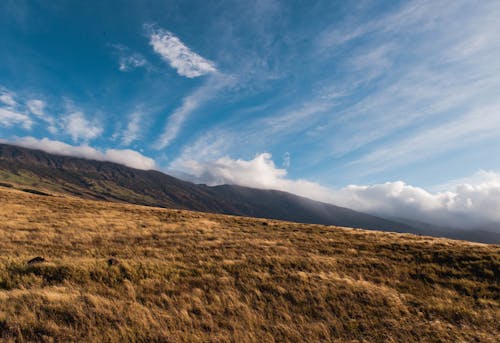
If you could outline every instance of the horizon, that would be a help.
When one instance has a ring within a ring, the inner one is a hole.
[[[97,6],[56,2],[50,4],[7,1],[0,5],[0,36],[6,48],[0,53],[0,142],[66,155],[121,163],[139,169],[155,169],[190,181],[212,185],[228,183],[251,187],[280,190],[364,212],[387,217],[400,216],[437,225],[470,228],[500,224],[500,161],[492,157],[500,154],[500,101],[494,92],[500,87],[500,23],[500,3],[488,0],[475,5],[465,1],[400,1],[383,4],[369,1],[358,3],[319,1],[312,5],[266,0],[249,3],[225,2],[214,5],[199,1],[131,3],[120,8],[108,1]]]

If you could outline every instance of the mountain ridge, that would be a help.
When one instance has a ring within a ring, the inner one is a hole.
[[[4,182],[45,189],[49,191],[69,194],[88,199],[115,201],[142,205],[262,218],[284,220],[303,223],[331,225],[397,232],[444,236],[452,238],[464,238],[454,235],[454,231],[443,231],[435,232],[431,229],[417,227],[403,222],[386,219],[330,204],[320,202],[282,191],[259,189],[234,185],[209,186],[185,181],[155,170],[140,170],[112,162],[91,160],[83,158],[53,154],[40,150],[31,149],[3,143],[0,146],[0,181]],[[487,237],[478,241],[494,241],[499,238]]]

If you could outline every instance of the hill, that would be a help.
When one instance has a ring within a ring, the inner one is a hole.
[[[406,234],[389,233],[212,214],[79,199],[66,196],[44,196],[0,187],[0,252],[0,339],[7,341],[86,341],[117,342],[130,341],[187,342],[217,341],[222,342],[320,342],[498,342],[500,327],[500,247]],[[35,256],[42,256],[47,262],[27,264]]]
[[[0,182],[17,184],[22,188],[31,187],[36,189],[79,196],[83,198],[125,202],[135,204],[227,214],[287,220],[305,223],[325,224],[402,232],[424,233],[414,227],[336,206],[315,201],[288,193],[274,190],[262,190],[230,185],[211,187],[186,182],[157,171],[138,170],[110,162],[103,162],[50,154],[45,152],[8,145],[0,143]]]

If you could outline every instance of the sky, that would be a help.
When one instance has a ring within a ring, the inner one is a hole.
[[[475,2],[458,0],[408,1],[284,1],[272,0],[238,1],[47,1],[3,0],[0,5],[0,141],[57,153],[122,163],[138,169],[156,169],[198,183],[213,185],[227,183],[282,190],[371,213],[466,228],[492,226],[500,222],[500,15],[500,1],[486,0]]]

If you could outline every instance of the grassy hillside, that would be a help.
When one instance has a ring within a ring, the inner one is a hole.
[[[209,214],[76,199],[64,196],[41,196],[0,186],[0,338],[6,341],[161,341],[280,342],[285,341],[444,342],[498,342],[500,329],[500,247],[403,234],[396,234]],[[43,256],[48,262],[28,265],[27,261],[36,256]]]

